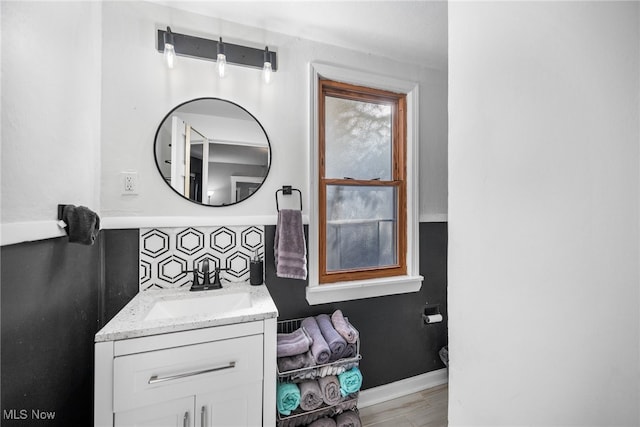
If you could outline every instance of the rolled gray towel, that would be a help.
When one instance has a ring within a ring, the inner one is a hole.
[[[324,402],[328,405],[334,405],[338,403],[342,400],[342,395],[340,389],[340,383],[337,376],[333,375],[329,375],[318,379],[318,383],[321,391]]]
[[[352,344],[356,342],[359,336],[359,332],[349,323],[348,319],[344,317],[342,312],[338,308],[331,316],[331,320],[333,325],[336,330],[347,342]]]
[[[278,341],[287,342],[296,341],[300,339],[305,336],[306,336],[305,332],[300,328],[298,328],[293,331],[289,333],[278,333],[277,336]]]
[[[280,373],[288,371],[291,371],[313,366],[315,365],[315,361],[313,357],[309,351],[305,353],[292,356],[280,357],[277,360],[278,369]]]
[[[300,404],[300,408],[306,411],[311,411],[316,409],[320,407],[323,403],[323,396],[318,383],[316,380],[310,380],[299,383],[299,387],[301,395]]]
[[[294,356],[299,354],[303,354],[308,351],[312,342],[310,337],[305,333],[303,329],[300,328],[289,334],[277,334],[277,356],[280,357]]]
[[[321,418],[317,420],[308,425],[308,427],[336,427],[336,422],[331,418]]]
[[[317,316],[316,315],[316,320],[322,334],[330,349],[331,353],[330,361],[334,361],[342,358],[347,344],[345,340],[336,330],[333,325],[330,317],[326,314],[322,314]]]
[[[323,337],[322,333],[318,324],[314,317],[306,317],[301,323],[301,325],[311,338],[312,342],[310,349],[313,356],[317,364],[324,364],[330,361],[331,355],[331,351],[326,341]]]
[[[347,343],[345,350],[343,354],[343,358],[351,358],[356,356],[357,354],[357,345],[354,343]]]
[[[354,411],[350,410],[344,412],[340,414],[335,417],[336,425],[338,427],[361,427],[362,425],[359,415]]]

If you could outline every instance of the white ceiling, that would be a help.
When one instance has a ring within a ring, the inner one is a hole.
[[[445,68],[447,63],[447,2],[432,0],[386,0],[370,1],[358,0],[324,1],[291,0],[285,1],[209,1],[175,0],[150,0],[172,7],[293,36],[391,58],[406,62],[441,68]]]

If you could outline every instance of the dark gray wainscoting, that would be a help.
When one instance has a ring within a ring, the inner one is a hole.
[[[68,243],[66,237],[58,238],[1,247],[1,366],[2,426],[56,425],[63,426],[87,426],[93,424],[93,369],[94,365],[93,338],[99,328],[101,288],[99,239],[92,247]],[[49,416],[43,412],[53,415],[53,420],[38,420],[39,416]]]
[[[37,421],[39,425],[93,425],[93,338],[98,329],[115,315],[138,291],[139,233],[137,229],[122,230],[102,230],[96,245],[90,247],[68,243],[66,238],[50,239],[1,247],[1,307],[2,311],[1,374],[3,426],[24,426],[33,424],[32,410],[55,412],[54,421]],[[361,333],[363,389],[370,388],[442,368],[437,351],[447,343],[447,277],[447,223],[421,223],[420,228],[420,273],[426,277],[421,291],[417,293],[373,298],[314,306],[308,304],[305,297],[305,281],[276,278],[273,260],[273,240],[276,226],[265,226],[265,256],[266,282],[280,313],[280,319],[293,319],[341,309]],[[421,324],[422,306],[426,303],[439,304],[445,320],[441,323],[425,326]],[[3,416],[11,411],[19,419],[26,409],[29,419],[10,420]]]
[[[103,309],[102,327],[117,314],[139,291],[139,229],[126,229],[122,230],[112,229],[102,231],[102,237],[104,241],[104,267],[105,293]]]

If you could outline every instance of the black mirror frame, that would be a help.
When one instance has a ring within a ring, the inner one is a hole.
[[[165,115],[158,126],[154,137],[153,154],[158,172],[163,182],[176,194],[181,198],[197,205],[216,208],[236,205],[245,201],[259,191],[269,174],[272,162],[272,151],[269,137],[261,122],[245,108],[235,102],[220,98],[214,97],[199,97],[183,102],[172,109]],[[267,141],[269,156],[269,160],[266,173],[265,173],[263,181],[259,184],[253,193],[241,200],[232,203],[217,205],[209,205],[186,197],[170,185],[164,178],[159,162],[157,151],[158,136],[162,127],[165,122],[176,110],[185,105],[197,101],[202,101],[204,100],[210,100],[226,102],[239,108],[248,114],[260,127]]]

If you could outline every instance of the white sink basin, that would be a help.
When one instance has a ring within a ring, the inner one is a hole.
[[[161,300],[156,301],[143,320],[155,320],[214,314],[220,315],[221,313],[234,311],[251,307],[251,295],[247,292],[236,293],[204,295],[196,293],[190,294],[188,298]]]

